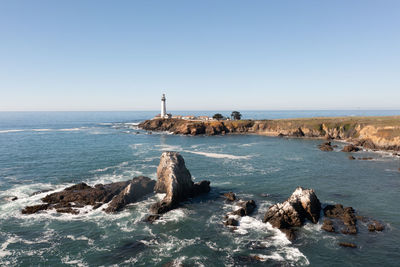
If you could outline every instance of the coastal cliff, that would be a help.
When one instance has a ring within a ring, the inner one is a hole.
[[[193,135],[213,135],[236,134],[257,134],[271,136],[278,136],[333,139],[353,142],[357,145],[370,149],[400,151],[400,116],[389,116],[385,117],[342,117],[320,118],[285,119],[271,120],[250,120],[228,121],[202,121],[175,119],[157,119],[147,120],[139,124],[139,128],[150,131],[168,131],[174,134]]]

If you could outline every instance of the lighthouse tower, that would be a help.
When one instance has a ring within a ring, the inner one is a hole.
[[[163,118],[167,118],[168,117],[166,111],[166,99],[165,94],[163,94],[161,100],[161,116],[159,117]]]

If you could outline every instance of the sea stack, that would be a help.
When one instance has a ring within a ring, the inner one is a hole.
[[[195,183],[192,181],[192,177],[188,169],[186,168],[184,158],[177,152],[163,152],[160,161],[157,171],[157,175],[158,179],[154,189],[158,193],[167,193],[163,200],[152,205],[150,209],[152,213],[157,214],[165,213],[166,212],[177,207],[179,202],[203,193],[208,193],[210,190],[209,181],[202,181],[199,183]]]

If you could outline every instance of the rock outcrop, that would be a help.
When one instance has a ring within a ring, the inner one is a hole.
[[[342,152],[356,152],[360,150],[358,147],[352,144],[348,144],[350,145],[346,145],[342,150]]]
[[[153,192],[155,181],[143,176],[138,176],[129,181],[119,182],[107,184],[98,184],[92,187],[84,183],[80,183],[67,188],[62,191],[50,194],[41,199],[45,204],[25,207],[22,211],[23,214],[31,214],[42,210],[53,209],[60,213],[68,213],[77,214],[80,212],[75,208],[80,208],[91,204],[95,209],[103,204],[110,202],[106,212],[112,212],[119,211],[125,207],[126,205],[134,202],[146,195]]]
[[[154,189],[158,193],[167,193],[163,200],[152,205],[150,211],[154,214],[161,214],[177,207],[180,202],[203,193],[208,193],[210,190],[210,181],[202,181],[199,183],[194,183],[190,173],[185,164],[183,157],[178,152],[163,152],[160,161],[157,171],[157,175],[158,179]]]
[[[368,224],[368,230],[371,232],[379,231],[383,231],[384,229],[384,225],[381,223],[375,220],[372,221],[372,222]]]
[[[337,225],[342,227],[341,228],[340,232],[344,234],[353,234],[351,235],[357,234],[357,226],[356,228],[357,218],[354,210],[352,207],[348,207],[344,208],[341,204],[338,204],[334,205],[328,205],[323,209],[325,217],[337,219],[341,221],[343,225]],[[335,232],[335,227],[333,227],[333,223],[331,220],[332,230],[324,221],[324,224],[322,228],[323,229],[330,232]]]
[[[226,200],[231,202],[236,201],[236,195],[232,192],[227,192],[229,193],[224,193],[224,197],[226,197]]]
[[[274,227],[281,229],[290,229],[293,227],[298,227],[303,225],[305,220],[307,219],[314,223],[318,222],[320,215],[321,208],[321,204],[315,193],[313,189],[303,189],[302,187],[298,187],[289,198],[289,199],[282,203],[278,203],[270,207],[266,213],[263,221],[264,223],[268,222]],[[290,233],[290,235],[287,234],[288,237],[293,238],[291,231],[284,230],[284,232]]]
[[[256,207],[255,201],[254,200],[250,200],[244,201],[242,200],[237,203],[237,204],[240,208],[232,212],[233,215],[238,215],[242,217],[244,216],[248,216],[252,214]]]
[[[322,151],[333,151],[333,146],[332,148],[331,142],[325,142],[325,143],[318,145],[318,148]]]

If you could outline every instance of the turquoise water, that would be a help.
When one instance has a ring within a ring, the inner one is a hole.
[[[153,116],[155,112],[0,112],[0,266],[122,266],[126,265],[145,266],[160,265],[175,260],[189,266],[241,266],[245,265],[298,266],[306,265],[317,266],[396,266],[400,260],[400,209],[398,205],[400,201],[400,160],[386,153],[361,152],[360,156],[374,156],[374,161],[350,161],[347,154],[339,151],[343,143],[333,152],[318,151],[318,140],[276,138],[252,135],[240,135],[207,137],[201,136],[191,137],[154,133],[150,135],[134,128],[137,122]],[[143,222],[151,203],[163,196],[157,195],[142,202],[131,205],[119,214],[106,214],[99,210],[83,209],[79,215],[58,214],[51,212],[24,216],[19,212],[24,206],[40,203],[40,198],[49,193],[31,195],[38,190],[61,190],[70,185],[83,181],[90,185],[127,180],[138,175],[145,175],[155,179],[160,154],[166,150],[180,151],[195,180],[210,179],[212,190],[209,195],[183,203],[182,207],[168,213],[154,225]],[[340,203],[354,207],[359,214],[377,219],[385,223],[387,229],[381,233],[368,233],[364,224],[360,223],[358,236],[335,235],[320,230],[321,224],[307,224],[299,230],[297,240],[291,243],[280,232],[261,222],[263,215],[271,204],[285,200],[299,186],[314,188],[322,204]],[[252,217],[243,217],[237,230],[233,232],[222,224],[223,216],[235,207],[224,202],[219,194],[233,190],[242,199],[254,199],[259,207]],[[399,115],[399,111],[273,111],[242,112],[244,116],[258,118],[275,118],[347,115]],[[340,248],[337,243],[342,241],[354,242],[358,245],[357,249]],[[249,255],[258,255],[267,261],[260,263],[247,261]],[[10,202],[10,196],[17,196],[18,200]]]

